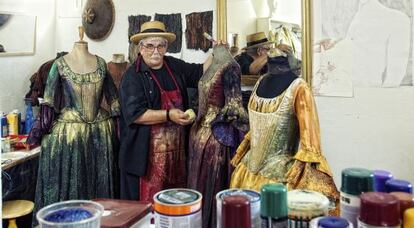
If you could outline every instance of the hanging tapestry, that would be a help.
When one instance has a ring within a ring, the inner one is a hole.
[[[212,46],[212,42],[203,37],[203,33],[205,32],[211,35],[212,34],[213,16],[213,11],[207,11],[203,12],[193,13],[186,15],[186,41],[187,49],[204,50],[202,51],[207,52]]]
[[[168,32],[173,32],[176,36],[176,40],[171,44],[169,44],[167,52],[173,53],[177,53],[181,52],[182,44],[182,20],[181,15],[182,14],[179,13],[175,14],[155,14],[155,20],[160,21],[164,23]]]
[[[131,63],[135,62],[138,56],[139,51],[138,49],[138,45],[135,44],[130,41],[130,37],[135,34],[140,32],[140,28],[142,24],[151,20],[151,16],[141,15],[138,15],[134,16],[128,16],[129,27],[128,30],[128,39],[129,45],[128,58],[130,63]]]

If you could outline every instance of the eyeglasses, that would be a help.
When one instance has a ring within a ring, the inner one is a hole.
[[[268,51],[272,48],[269,47],[261,47],[262,50]]]
[[[158,52],[162,52],[166,51],[167,47],[167,45],[165,44],[161,44],[157,46],[156,46],[152,44],[147,44],[142,46],[145,47],[148,51],[153,52],[154,52],[156,48]]]

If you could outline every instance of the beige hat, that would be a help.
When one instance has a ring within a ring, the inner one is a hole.
[[[257,33],[251,34],[246,36],[246,38],[247,46],[243,49],[255,48],[260,47],[260,46],[273,43],[272,41],[269,41],[264,32],[259,32]]]
[[[135,43],[138,44],[140,40],[141,40],[148,37],[161,37],[165,38],[168,42],[169,44],[176,40],[176,36],[174,33],[166,32],[165,26],[163,22],[157,21],[148,21],[150,22],[146,22],[141,25],[140,32],[130,37],[130,40]]]

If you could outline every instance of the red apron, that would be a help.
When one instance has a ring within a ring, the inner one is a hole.
[[[146,175],[140,178],[140,200],[143,200],[153,202],[153,196],[158,192],[164,189],[171,188],[182,188],[186,187],[185,148],[185,136],[184,127],[170,121],[165,123],[152,125],[151,128],[151,133],[147,171]],[[171,78],[173,79],[176,89],[172,91],[165,91],[161,86],[159,81],[154,73],[150,71],[151,75],[157,86],[161,95],[161,109],[165,110],[175,108],[183,110],[183,106],[182,97],[176,79],[168,65],[164,61],[164,64]]]

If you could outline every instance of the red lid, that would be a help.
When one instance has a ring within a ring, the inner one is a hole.
[[[222,206],[221,227],[232,228],[251,228],[251,224],[250,203],[249,199],[245,196],[239,195],[232,196],[226,196],[223,200]]]
[[[146,216],[150,212],[151,208],[151,203],[148,202],[138,201],[120,200],[112,199],[95,199],[91,200],[103,205],[105,211],[110,211],[111,213],[106,216],[102,216],[101,221],[101,228],[113,228],[115,227],[120,228],[127,228],[133,225]]]
[[[360,220],[364,223],[369,225],[380,226],[395,226],[400,224],[400,217],[399,202],[397,198],[391,194],[379,192],[369,192],[361,194],[361,199]]]
[[[413,208],[414,206],[414,196],[411,194],[404,192],[391,192],[393,193],[389,193],[394,196],[399,200],[400,206],[400,216],[401,220],[403,219],[404,211],[410,208]]]

